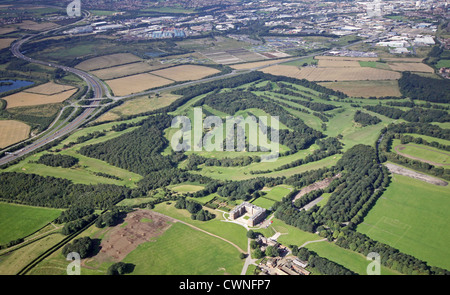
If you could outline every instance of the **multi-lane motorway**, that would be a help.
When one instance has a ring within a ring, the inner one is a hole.
[[[92,115],[99,103],[98,101],[91,101],[92,108],[86,108],[83,113],[79,115],[76,119],[59,129],[55,129],[47,132],[47,134],[38,139],[24,148],[13,153],[9,153],[0,159],[0,165],[3,165],[42,147],[56,139],[69,133],[76,129],[81,125]],[[105,95],[110,96],[108,89],[101,81],[87,73],[74,68],[69,67],[30,58],[20,52],[20,48],[25,42],[29,41],[31,37],[27,37],[16,42],[11,46],[11,50],[15,57],[25,60],[29,62],[62,69],[67,72],[73,73],[83,79],[87,84],[89,88],[93,90],[95,98],[101,98]]]

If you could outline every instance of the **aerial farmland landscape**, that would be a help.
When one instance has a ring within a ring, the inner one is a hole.
[[[375,275],[440,277],[450,274],[450,1],[314,1],[288,0],[248,1],[110,0],[68,1],[1,0],[0,5],[0,276],[21,275],[32,277],[79,275],[85,276],[136,275],[174,278],[173,290],[221,291],[235,289],[274,291],[277,277],[290,277],[283,284],[322,277]]]

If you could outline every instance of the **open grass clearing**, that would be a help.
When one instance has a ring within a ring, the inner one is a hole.
[[[95,122],[100,122],[116,120],[127,116],[136,115],[147,112],[159,109],[168,106],[181,97],[167,92],[163,92],[158,96],[153,96],[149,98],[148,96],[142,96],[131,99],[126,101],[121,105],[107,112],[98,118]]]
[[[11,38],[0,38],[0,50],[7,48],[9,48],[12,42],[13,42],[17,39]]]
[[[117,78],[132,75],[151,71],[156,69],[157,67],[152,66],[145,62],[135,62],[127,64],[124,65],[120,65],[103,69],[96,70],[91,72],[94,75],[104,80],[114,79]]]
[[[135,93],[143,92],[143,91],[163,86],[168,85],[173,83],[173,81],[168,79],[157,76],[148,73],[144,73],[115,79],[105,81],[110,87],[116,96],[124,96]]]
[[[221,275],[225,274],[238,275],[242,269],[244,261],[239,258],[239,251],[231,245],[219,239],[180,223],[175,223],[161,236],[157,238],[155,242],[148,242],[140,245],[122,261],[136,265],[133,274],[137,275],[142,274],[149,275],[153,274],[164,275]]]
[[[194,193],[203,189],[204,189],[204,187],[203,185],[184,183],[186,184],[180,184],[166,187],[173,191],[179,193]]]
[[[216,218],[205,222],[191,219],[191,214],[187,210],[181,209],[175,209],[174,202],[170,204],[165,203],[157,204],[153,210],[176,219],[183,221],[208,232],[214,234],[223,238],[235,244],[246,252],[247,244],[246,229],[243,227],[234,223],[224,222],[223,220],[222,212],[210,209],[211,208],[203,208],[215,214]]]
[[[398,81],[394,80],[389,80],[387,81],[356,81],[334,82],[323,82],[318,84],[323,86],[337,91],[341,91],[351,97],[362,97],[366,98],[371,97],[378,97],[393,96],[400,97],[401,93],[398,85]]]
[[[410,254],[432,265],[450,269],[450,251],[448,246],[450,242],[449,229],[450,219],[447,213],[450,209],[450,187],[433,185],[426,182],[414,179],[402,175],[392,174],[392,182],[362,222],[357,228],[358,231],[367,235],[373,239],[387,244],[405,253]]]
[[[179,82],[195,80],[198,80],[206,77],[212,75],[219,73],[220,71],[216,69],[210,67],[193,65],[178,65],[180,66],[171,67],[164,69],[153,71],[150,73],[154,75],[160,76],[167,79],[172,80]]]
[[[345,267],[360,275],[367,275],[367,268],[372,261],[367,260],[363,255],[352,251],[347,249],[342,248],[332,243],[325,241],[321,241],[323,242],[311,243],[305,246],[308,250],[316,252],[320,257],[324,257]],[[381,275],[398,275],[399,273],[386,267],[381,266]]]
[[[0,244],[6,244],[6,243],[29,235],[36,231],[59,216],[62,210],[48,208],[27,206],[7,203],[0,202]]]
[[[51,95],[38,94],[26,92],[21,92],[10,95],[2,98],[8,103],[6,109],[9,109],[17,107],[32,106],[61,103],[69,98],[78,91],[76,89],[73,89]]]
[[[390,68],[395,71],[399,71],[401,72],[406,71],[413,72],[417,72],[434,73],[434,69],[427,65],[423,63],[389,63]]]
[[[393,151],[404,156],[424,162],[426,162],[436,166],[444,166],[444,168],[449,168],[450,162],[450,153],[430,146],[412,143],[406,144],[401,144],[400,140],[394,139],[392,144],[393,148]]]
[[[77,68],[84,71],[89,71],[116,66],[124,64],[137,62],[142,60],[138,57],[129,53],[116,53],[118,54],[113,54],[101,56],[89,59],[78,64],[76,67]]]
[[[142,176],[111,165],[103,161],[83,156],[71,150],[63,150],[60,154],[73,156],[79,159],[79,161],[77,165],[71,168],[51,167],[41,164],[33,163],[36,161],[46,152],[37,153],[21,161],[17,164],[9,167],[4,170],[7,172],[11,172],[30,173],[45,176],[68,179],[77,184],[107,184],[124,185],[130,187],[135,187],[137,182],[142,179]],[[120,178],[121,180],[103,177],[95,174],[97,173],[105,173]]]
[[[0,258],[0,275],[15,275],[34,259],[65,238],[65,236],[59,233],[55,233],[44,237],[13,252]],[[47,265],[41,269],[32,269],[31,274],[50,274],[65,275],[68,261],[63,258],[61,258],[62,263],[55,265],[51,268]],[[57,253],[61,256],[60,252]]]
[[[206,176],[219,180],[231,180],[235,181],[248,179],[260,177],[279,177],[283,176],[287,177],[304,172],[310,170],[314,170],[325,167],[330,167],[336,164],[342,155],[338,154],[337,155],[331,156],[318,161],[309,163],[295,167],[279,171],[272,172],[268,173],[256,174],[250,174],[252,164],[248,166],[242,167],[204,167],[199,171],[193,171],[192,173],[200,174]],[[262,163],[271,165],[272,168],[274,163]]]
[[[11,145],[19,142],[28,138],[30,134],[31,127],[23,122],[12,120],[0,120],[0,149],[7,147]]]
[[[275,65],[263,69],[262,72],[277,75],[285,76],[300,79],[306,79],[310,81],[322,82],[323,81],[349,81],[372,80],[396,80],[400,78],[401,74],[397,72],[373,68],[367,67],[335,68],[320,68],[308,67],[298,68],[294,66],[282,65]]]
[[[52,95],[56,94],[70,90],[73,90],[75,87],[69,85],[65,85],[59,84],[52,82],[47,82],[49,83],[42,84],[35,87],[30,88],[26,90],[24,90],[24,92],[31,93],[47,95]]]

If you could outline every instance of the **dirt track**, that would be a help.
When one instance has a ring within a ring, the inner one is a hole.
[[[327,178],[321,181],[316,182],[300,190],[300,192],[294,197],[292,201],[293,203],[298,199],[304,195],[308,193],[316,190],[323,189],[329,186],[334,179],[340,178],[340,176],[342,175],[338,174],[336,176],[329,178]]]
[[[406,176],[423,181],[436,185],[445,186],[449,185],[448,184],[447,182],[440,179],[423,174],[397,165],[388,163],[384,165],[389,169],[389,171],[392,173]]]

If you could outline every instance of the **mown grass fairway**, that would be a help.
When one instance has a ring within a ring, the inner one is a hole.
[[[132,263],[136,265],[133,274],[137,275],[142,274],[149,275],[153,274],[164,275],[220,275],[227,274],[238,275],[242,269],[244,261],[239,258],[239,251],[228,243],[180,223],[175,223],[161,236],[157,238],[156,242],[149,242],[139,245],[138,248],[128,255],[123,261],[127,263]]]
[[[363,255],[340,247],[326,241],[311,243],[305,246],[308,250],[316,252],[320,256],[326,258],[339,264],[349,269],[358,274],[363,275],[367,275],[367,268],[371,261],[367,260]],[[381,275],[396,275],[400,273],[398,273],[388,268],[381,266]]]
[[[341,157],[341,153],[333,156],[328,157],[315,162],[311,162],[306,164],[291,168],[283,170],[272,172],[257,174],[251,174],[250,171],[260,169],[255,169],[256,165],[261,164],[270,164],[269,162],[263,163],[249,164],[251,165],[240,167],[204,167],[199,171],[194,171],[191,173],[196,173],[204,175],[215,179],[222,180],[234,180],[234,181],[254,178],[261,177],[276,177],[285,176],[287,177],[310,170],[318,169],[324,167],[330,167],[336,164]],[[278,161],[282,162],[281,158],[273,164],[272,168],[279,165]]]
[[[393,144],[393,151],[397,153],[401,154],[407,157],[429,163],[433,165],[439,166],[443,166],[445,168],[450,168],[449,165],[450,152],[448,152],[435,148],[426,145],[411,143],[407,144],[403,144],[398,140],[394,140],[392,146]]]
[[[0,244],[4,244],[16,239],[21,238],[30,234],[42,227],[56,218],[61,214],[61,210],[55,209],[35,207],[19,205],[4,203],[0,203]]]
[[[187,184],[181,184],[179,185],[174,186],[170,187],[167,187],[173,191],[180,193],[193,193],[201,190],[205,187],[201,185]]]
[[[450,242],[449,228],[450,220],[448,213],[450,209],[450,188],[429,184],[425,182],[399,175],[392,175],[392,182],[387,190],[377,202],[373,209],[369,212],[363,223],[358,226],[357,230],[367,235],[373,239],[390,245],[405,253],[410,254],[435,266],[446,268],[450,268],[450,250],[448,246]]]

